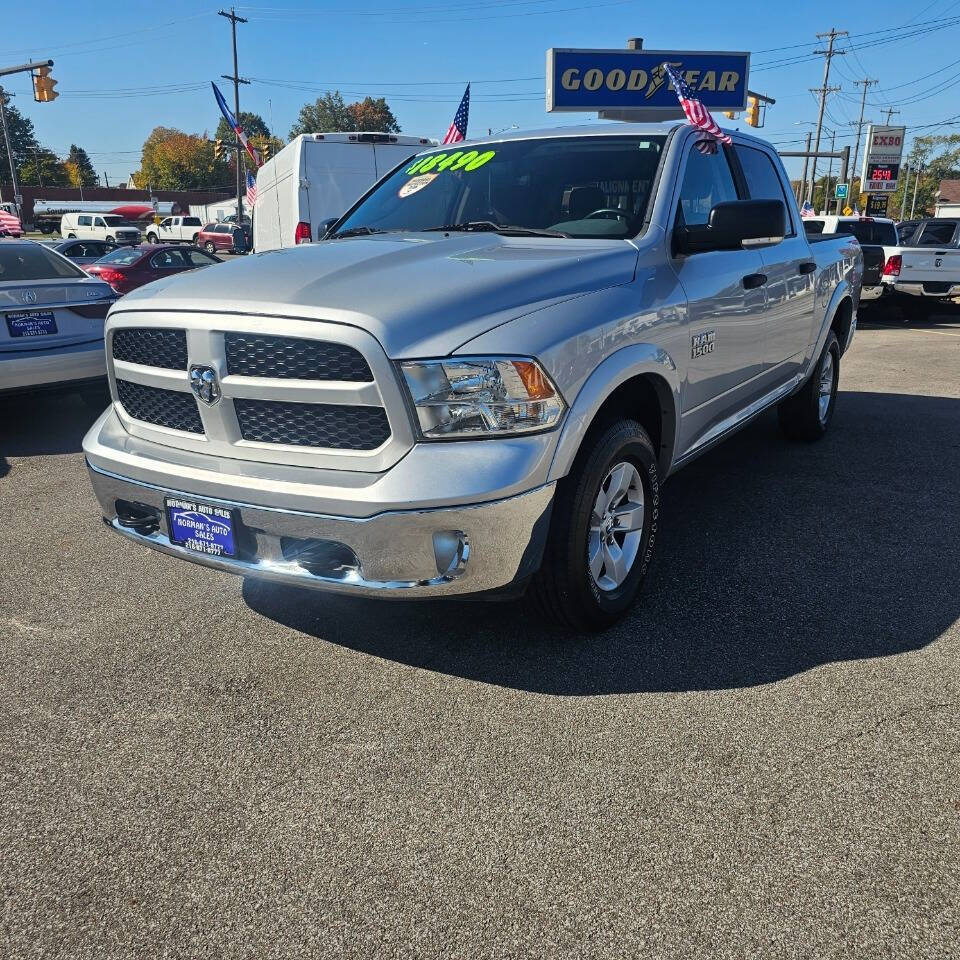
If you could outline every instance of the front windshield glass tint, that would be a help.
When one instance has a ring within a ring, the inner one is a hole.
[[[338,228],[337,235],[350,231],[420,231],[467,224],[559,232],[577,238],[624,238],[636,235],[642,226],[665,137],[598,136],[519,140],[434,151],[414,158],[383,181]]]

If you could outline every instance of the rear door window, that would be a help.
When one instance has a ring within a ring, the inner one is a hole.
[[[77,222],[79,226],[92,226],[92,217],[88,216],[79,216]]]
[[[785,204],[785,219],[789,236],[795,235],[796,231],[792,222],[791,207],[787,200],[780,177],[771,158],[761,150],[738,144],[734,150],[740,163],[751,199],[779,200]]]
[[[932,220],[924,224],[919,233],[919,237],[914,241],[915,245],[923,247],[940,246],[945,246],[950,244],[956,231],[956,224],[950,221],[939,221]]]

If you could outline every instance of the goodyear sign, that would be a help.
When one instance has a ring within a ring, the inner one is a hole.
[[[676,68],[708,109],[741,111],[746,107],[750,55],[746,52],[720,52],[630,49],[618,50],[568,49],[553,48],[547,51],[547,80],[546,111],[643,111],[650,114],[677,115],[680,111],[676,94],[663,69],[665,62]]]

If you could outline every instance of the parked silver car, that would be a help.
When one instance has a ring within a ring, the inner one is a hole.
[[[90,277],[77,266],[49,247],[29,240],[2,239],[0,246],[0,395],[40,388],[73,388],[92,399],[105,397],[104,324],[108,309],[117,297],[108,284]]]
[[[383,597],[425,597],[531,590],[546,613],[575,628],[605,628],[629,608],[652,561],[662,522],[660,484],[667,476],[768,408],[776,406],[786,435],[811,441],[826,433],[835,407],[841,357],[853,335],[864,265],[857,239],[849,234],[807,240],[783,165],[769,144],[741,133],[711,156],[699,149],[703,134],[684,124],[622,124],[521,133],[425,151],[384,178],[333,226],[329,241],[259,254],[212,270],[159,281],[125,297],[110,311],[107,342],[114,405],[90,430],[83,444],[104,517],[116,532],[169,554],[232,572],[347,593]]]
[[[116,249],[118,244],[102,240],[63,240],[53,244],[52,248],[78,265],[84,266],[95,262],[108,253]]]

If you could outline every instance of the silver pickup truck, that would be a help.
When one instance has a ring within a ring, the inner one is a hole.
[[[375,185],[317,242],[146,285],[117,302],[107,320],[106,345],[113,402],[83,441],[91,478],[107,525],[138,543],[221,570],[350,594],[383,597],[510,596],[526,590],[544,610],[569,628],[603,630],[628,610],[652,561],[661,523],[660,486],[667,476],[774,404],[787,436],[812,441],[826,432],[835,407],[840,360],[853,335],[863,271],[858,241],[848,234],[808,241],[779,158],[766,143],[743,134],[710,156],[693,127],[679,124],[599,125],[521,133],[427,151],[411,158]]]

